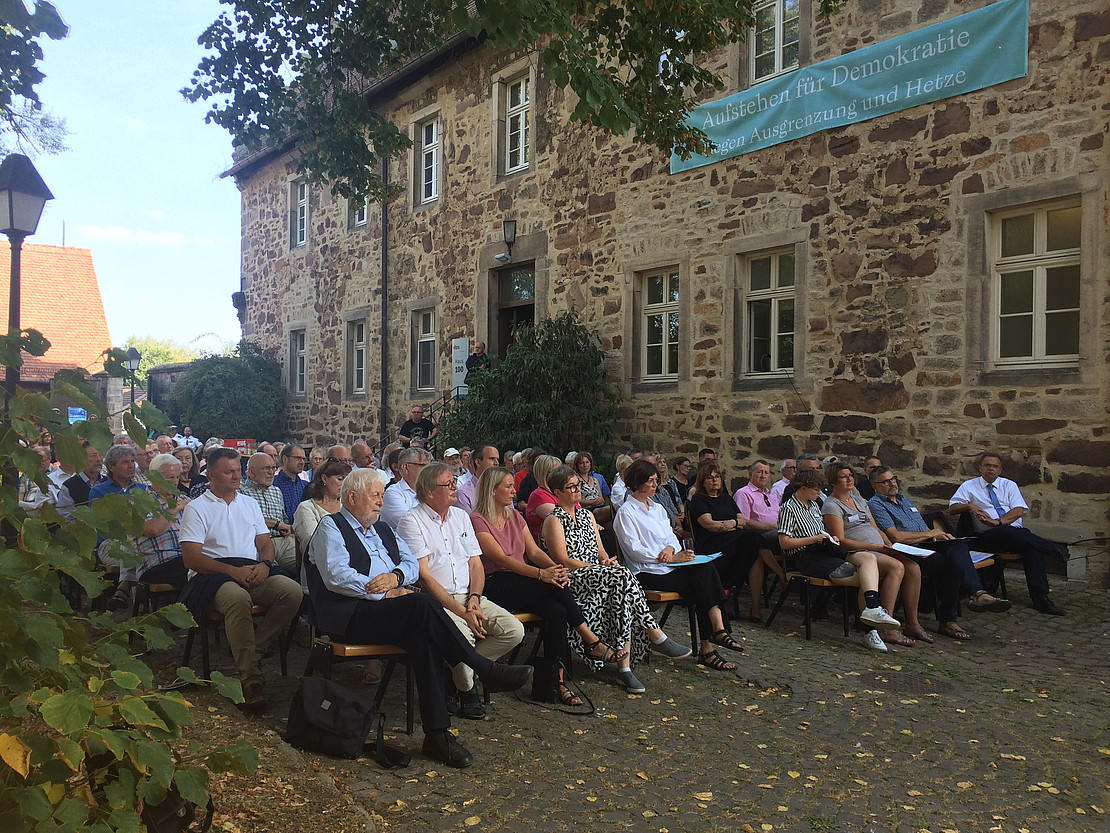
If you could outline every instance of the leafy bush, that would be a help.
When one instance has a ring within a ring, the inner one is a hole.
[[[504,450],[540,445],[552,451],[586,448],[596,449],[611,439],[615,397],[608,385],[605,357],[598,335],[579,323],[577,312],[572,308],[553,318],[514,330],[514,341],[503,360],[490,370],[469,376],[469,394],[442,420],[441,432],[453,446],[489,442]]]
[[[97,536],[109,539],[136,564],[139,558],[128,538],[141,533],[148,513],[161,511],[152,495],[109,496],[89,507],[77,507],[75,520],[67,521],[47,504],[34,519],[19,508],[15,481],[19,472],[48,487],[36,454],[20,442],[46,428],[53,434],[57,456],[81,469],[86,461],[83,438],[104,452],[112,442],[104,407],[79,370],[58,372],[53,388],[89,411],[90,421],[69,425],[44,395],[19,389],[0,422],[0,466],[6,474],[0,489],[0,743],[0,829],[6,832],[51,830],[137,831],[143,805],[160,803],[172,787],[196,804],[206,804],[209,771],[250,771],[258,764],[255,752],[245,743],[210,752],[182,739],[182,727],[192,723],[190,705],[181,694],[158,690],[152,670],[129,648],[129,635],[135,630],[152,649],[168,648],[173,641],[160,625],[161,618],[180,628],[193,624],[189,614],[180,604],[119,624],[108,613],[75,614],[61,591],[61,581],[75,582],[93,599],[111,586],[94,567]],[[0,356],[19,362],[19,348],[40,356],[50,344],[30,330],[20,338],[0,336]],[[167,424],[160,412],[145,403],[138,417],[126,416],[128,431],[138,439]],[[242,700],[238,682],[214,675],[222,692]],[[109,356],[108,372],[121,373],[118,356]],[[182,680],[196,680],[189,668],[176,671]]]
[[[284,393],[280,364],[255,345],[244,340],[240,344],[236,354],[229,356],[212,356],[195,361],[172,388],[167,403],[167,410],[179,425],[195,426],[206,435],[224,438],[273,438],[280,433],[283,415]]]

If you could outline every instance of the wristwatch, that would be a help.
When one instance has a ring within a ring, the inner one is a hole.
[[[391,572],[397,577],[398,583],[398,587],[404,586],[405,581],[405,577],[403,572],[400,568],[396,568]]]

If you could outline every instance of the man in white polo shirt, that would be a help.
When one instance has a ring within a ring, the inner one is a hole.
[[[423,467],[416,481],[417,506],[401,518],[396,529],[419,561],[420,583],[424,590],[442,604],[443,608],[480,655],[495,661],[521,643],[524,633],[523,625],[510,613],[483,596],[485,573],[475,532],[467,513],[455,507],[457,491],[456,479],[445,463],[432,463]],[[485,714],[469,665],[459,664],[452,668],[453,681],[459,693],[459,716],[480,720]]]
[[[183,513],[179,537],[185,566],[196,574],[186,591],[186,604],[196,617],[209,608],[224,614],[226,634],[242,684],[246,709],[263,711],[268,705],[262,688],[263,676],[260,663],[260,650],[273,642],[294,617],[302,603],[302,589],[298,583],[274,568],[274,548],[258,502],[239,494],[240,478],[239,454],[232,449],[216,448],[209,453],[207,472],[210,488],[188,504]],[[251,610],[253,603],[269,607],[260,626],[255,632]]]

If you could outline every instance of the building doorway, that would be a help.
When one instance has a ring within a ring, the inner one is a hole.
[[[498,304],[497,302],[496,355],[503,359],[508,348],[512,342],[512,332],[514,327],[535,324],[535,265],[534,263],[501,270],[495,274]]]

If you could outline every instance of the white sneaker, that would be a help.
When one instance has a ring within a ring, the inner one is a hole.
[[[862,639],[863,645],[872,650],[883,652],[889,651],[886,645],[883,641],[877,630],[871,629]]]
[[[900,628],[902,623],[892,617],[881,607],[876,608],[865,608],[859,617],[860,621],[873,627]]]

